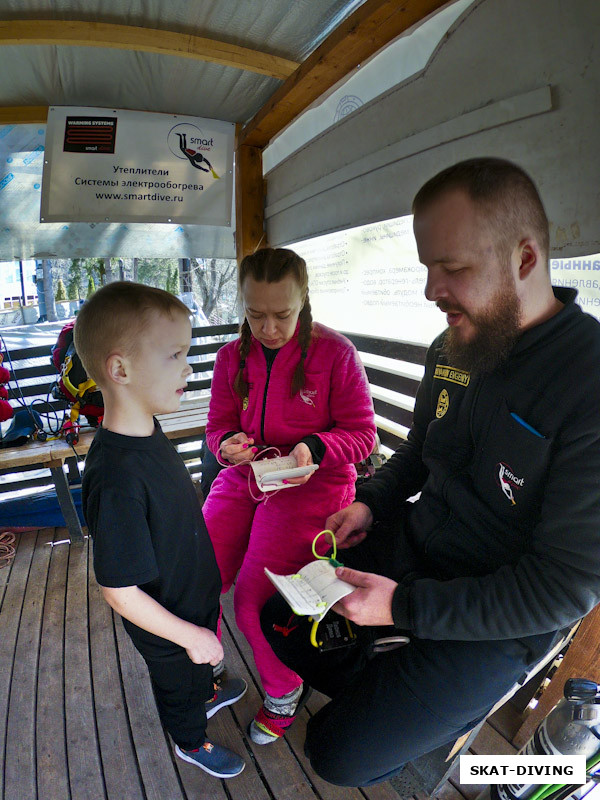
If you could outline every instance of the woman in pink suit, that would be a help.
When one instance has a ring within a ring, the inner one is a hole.
[[[219,349],[214,370],[206,435],[208,447],[227,468],[220,472],[202,509],[221,572],[224,593],[229,589],[238,574],[233,601],[237,624],[250,643],[266,695],[264,703],[249,728],[252,740],[262,745],[279,739],[293,721],[304,696],[300,677],[281,663],[270,648],[260,628],[259,615],[264,603],[276,591],[264,574],[264,566],[276,573],[291,574],[313,559],[311,544],[329,515],[353,502],[356,473],[354,465],[373,451],[375,436],[373,407],[366,375],[353,345],[340,334],[312,321],[308,292],[308,279],[305,261],[291,250],[266,248],[242,259],[238,281],[245,315],[239,338]],[[282,455],[294,454],[299,466],[319,464],[318,471],[289,481],[297,485],[263,495],[257,486],[249,464],[265,445],[277,448]]]

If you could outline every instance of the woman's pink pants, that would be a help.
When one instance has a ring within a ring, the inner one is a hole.
[[[314,559],[311,548],[314,537],[324,528],[327,517],[353,501],[355,473],[350,465],[334,470],[317,470],[306,484],[283,489],[258,502],[251,497],[248,487],[249,465],[239,465],[222,470],[215,480],[203,507],[203,512],[215,552],[223,583],[223,592],[227,592],[238,574],[234,592],[234,607],[237,625],[251,645],[264,690],[273,697],[281,697],[301,685],[301,678],[282,663],[274,654],[261,631],[259,616],[265,601],[277,591],[264,573],[265,566],[275,573],[291,574]],[[317,551],[322,555],[331,546],[331,538],[324,536],[319,540]],[[252,491],[257,497],[262,496],[252,476]]]

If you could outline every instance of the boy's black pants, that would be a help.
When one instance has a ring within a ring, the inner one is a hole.
[[[350,648],[321,653],[309,643],[310,624],[305,617],[296,617],[290,626],[290,607],[277,593],[265,605],[261,618],[264,633],[278,657],[313,687],[330,697],[331,701],[313,716],[308,723],[305,750],[315,771],[328,782],[344,786],[365,786],[386,780],[401,770],[404,764],[455,739],[472,728],[526,671],[529,665],[540,657],[552,646],[554,634],[542,637],[536,652],[518,640],[490,641],[439,641],[412,639],[409,644],[390,652],[373,654],[373,637],[394,634],[394,627],[374,629],[354,627],[358,635],[358,643]],[[380,538],[374,530],[360,546],[339,552],[338,556],[347,566],[393,577],[389,572],[398,561],[390,550],[392,538],[389,531]],[[294,629],[284,637],[281,627]]]
[[[205,703],[213,694],[213,672],[211,664],[194,664],[183,649],[180,653],[161,659],[152,658],[142,654],[148,667],[159,715],[162,723],[176,744],[185,751],[201,747],[206,740],[206,718]]]

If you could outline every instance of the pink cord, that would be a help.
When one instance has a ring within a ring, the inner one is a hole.
[[[282,490],[278,489],[268,493],[262,492],[262,496],[256,497],[253,492],[251,485],[251,477],[253,477],[253,473],[250,468],[248,475],[248,490],[250,495],[255,502],[262,502],[266,503],[269,499],[269,495],[273,495]],[[262,455],[270,450],[274,450],[277,457],[281,456],[281,452],[276,446],[270,446],[254,454],[254,455],[251,461],[255,460],[257,455]],[[241,462],[245,464],[249,462]]]
[[[254,461],[258,455],[262,456],[272,449],[275,453],[275,457],[281,457],[281,451],[276,446],[269,446],[257,452],[250,461],[245,461],[234,464],[231,462],[225,462],[220,459],[220,447],[218,452],[215,456],[218,463],[222,466],[228,468],[233,468],[248,464],[252,461]],[[251,484],[251,479],[253,475],[251,468],[248,473],[248,490],[251,497],[257,503],[262,502],[266,503],[268,500],[270,495],[275,495],[283,489],[277,489],[271,492],[263,492],[258,497],[254,495]]]
[[[220,458],[220,446],[218,451],[215,455],[215,457],[218,463],[223,467],[227,467],[234,466],[232,462],[226,461],[222,461]]]

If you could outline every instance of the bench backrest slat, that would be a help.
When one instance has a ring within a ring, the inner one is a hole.
[[[409,399],[415,397],[428,347],[400,341],[344,332],[360,352],[373,393],[375,412],[380,422],[378,433],[383,444],[393,450],[401,443],[412,421]],[[44,401],[58,376],[50,359],[51,346],[47,344],[28,348],[19,348],[10,352],[15,374],[27,403],[36,398]],[[209,391],[215,362],[214,356],[226,341],[206,341],[209,336],[226,336],[228,341],[238,332],[237,324],[194,328],[190,357],[204,356],[208,358],[192,362],[193,374],[187,384],[187,393]],[[39,466],[22,467],[23,478],[17,482],[0,482],[0,494],[17,489],[47,485],[51,480],[47,473],[39,477]],[[201,472],[200,442],[196,436],[181,441],[198,442],[198,446],[181,453],[191,472]],[[60,415],[68,404],[50,398],[49,406]],[[20,394],[14,383],[13,375],[8,394],[15,406]],[[0,476],[14,470],[1,470],[2,452],[0,448]],[[31,363],[32,359],[46,358],[46,363]],[[44,410],[44,403],[36,401],[35,409]],[[28,478],[24,476],[30,471],[34,474]],[[6,358],[5,365],[10,368],[10,362]],[[57,421],[52,420],[53,428]]]
[[[344,336],[351,340],[358,350],[409,362],[416,364],[424,365],[427,351],[427,346],[404,342],[400,340],[379,338],[374,336],[342,332]]]

